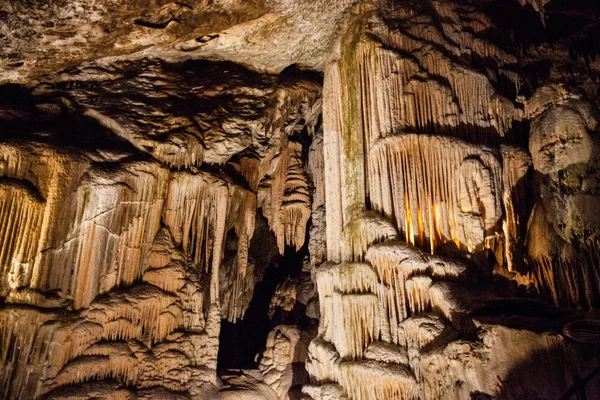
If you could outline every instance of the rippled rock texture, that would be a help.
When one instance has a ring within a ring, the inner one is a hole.
[[[600,362],[600,135],[599,60],[600,8],[595,2],[551,0],[255,1],[75,1],[0,1],[0,398],[5,399],[482,399],[555,399],[566,393],[600,397],[600,379],[592,374]]]

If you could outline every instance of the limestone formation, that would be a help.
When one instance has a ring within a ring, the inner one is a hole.
[[[202,0],[130,2],[119,0],[57,0],[49,2],[0,0],[0,399],[171,399],[380,400],[600,398],[598,367],[600,363],[600,208],[600,5],[584,1],[536,0]]]

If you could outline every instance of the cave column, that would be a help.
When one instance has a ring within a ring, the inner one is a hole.
[[[343,229],[352,218],[354,211],[365,209],[366,199],[366,179],[363,128],[363,121],[360,64],[357,60],[363,26],[362,19],[354,19],[349,26],[325,72],[323,96],[324,158],[327,179],[325,183],[326,191],[328,260],[337,262],[341,261],[341,248]]]

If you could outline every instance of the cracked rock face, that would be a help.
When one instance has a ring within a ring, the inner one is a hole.
[[[403,0],[107,1],[0,2],[0,399],[356,399],[556,399],[565,393],[600,397],[598,377],[579,385],[600,363],[600,120],[599,7],[595,2],[550,0]]]

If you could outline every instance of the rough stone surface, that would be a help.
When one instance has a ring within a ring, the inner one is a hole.
[[[0,0],[0,399],[271,399],[275,400],[394,399],[557,399],[593,371],[600,361],[600,108],[600,6],[593,1],[531,0],[346,0],[24,1]],[[583,390],[588,398],[600,398],[600,382],[593,376]]]

